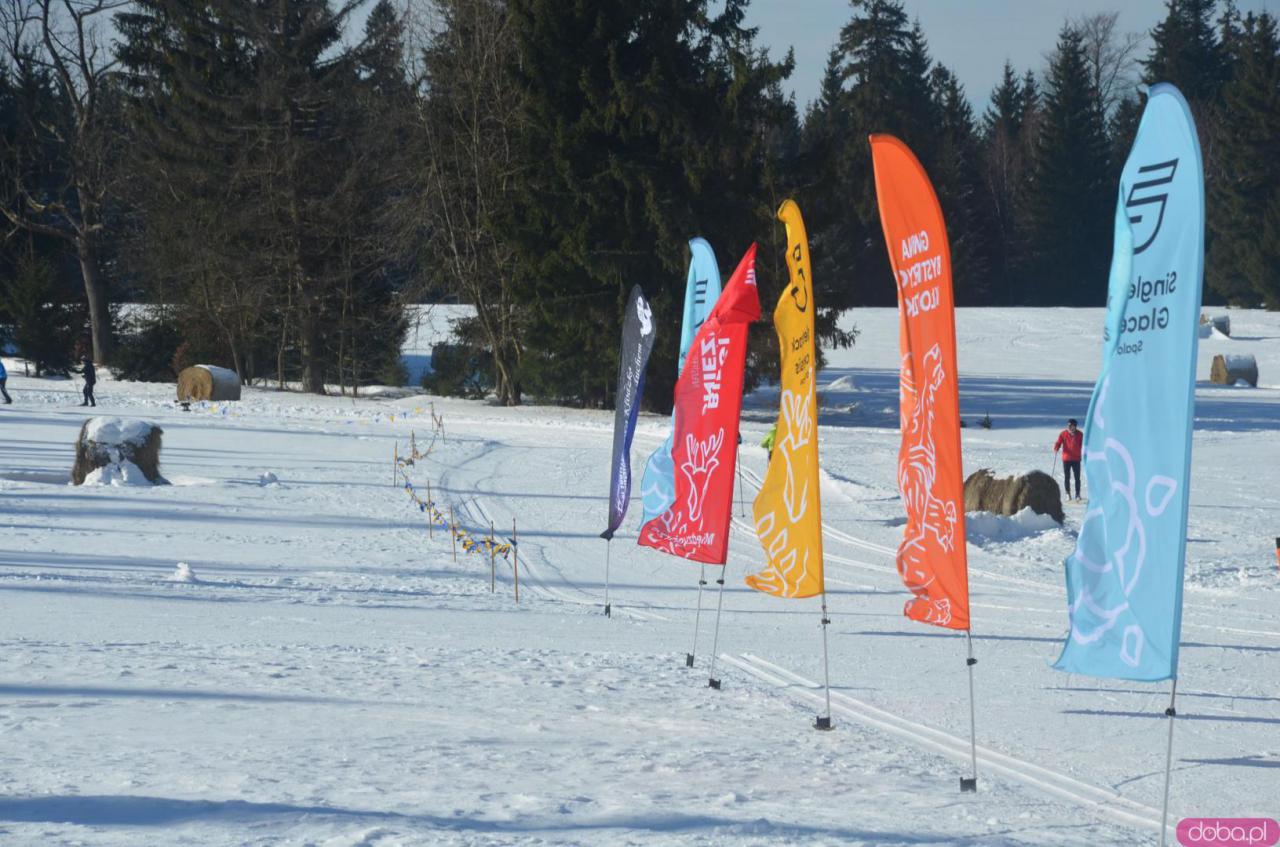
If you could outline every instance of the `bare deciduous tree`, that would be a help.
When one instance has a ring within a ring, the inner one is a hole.
[[[29,137],[42,137],[59,147],[66,163],[63,184],[45,187],[25,184],[22,168],[5,167],[5,180],[0,197],[0,213],[14,227],[61,239],[73,247],[79,260],[89,312],[94,360],[104,362],[109,352],[111,320],[99,262],[99,245],[103,227],[104,209],[110,190],[109,166],[116,129],[108,117],[108,100],[112,95],[109,78],[116,63],[105,44],[101,27],[114,11],[126,5],[125,0],[4,0],[0,5],[4,58],[11,67],[33,66],[50,71],[58,86],[58,115],[22,128]]]
[[[424,56],[423,94],[416,136],[424,151],[416,180],[421,190],[409,199],[410,208],[404,219],[426,229],[427,262],[437,268],[433,278],[476,309],[475,328],[492,357],[497,395],[502,403],[515,406],[521,399],[518,372],[521,355],[517,305],[512,295],[522,271],[515,250],[502,237],[501,216],[509,197],[516,190],[523,168],[518,144],[522,119],[520,93],[512,72],[517,52],[511,20],[502,0],[437,0],[433,10],[437,15]]]
[[[1119,12],[1108,12],[1082,16],[1073,21],[1072,26],[1082,35],[1082,42],[1100,108],[1104,116],[1110,116],[1133,83],[1138,51],[1143,39],[1139,33],[1122,33],[1117,29]]]

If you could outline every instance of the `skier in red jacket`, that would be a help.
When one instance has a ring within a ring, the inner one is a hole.
[[[1081,499],[1080,488],[1080,472],[1082,453],[1083,434],[1077,427],[1077,419],[1068,419],[1067,428],[1061,432],[1054,446],[1055,456],[1061,449],[1064,472],[1064,485],[1068,499],[1072,499],[1071,494],[1070,480],[1073,472],[1075,477],[1076,499]]]

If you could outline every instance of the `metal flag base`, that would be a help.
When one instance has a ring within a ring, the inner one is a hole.
[[[974,691],[974,666],[978,663],[973,654],[973,646],[971,628],[965,630],[967,654],[966,662],[968,676],[970,699],[972,776],[968,778],[960,777],[960,793],[976,793],[977,789],[978,773],[976,749],[976,713]]]
[[[721,565],[722,570],[720,578],[716,580],[719,586],[716,619],[714,633],[708,684],[709,688],[721,691],[721,680],[714,676],[716,668],[716,658],[718,654],[718,637],[723,600],[725,580],[723,571],[728,565]]]
[[[698,584],[697,599],[697,610],[695,616],[695,624],[691,651],[686,654],[686,668],[693,668],[694,664],[699,632],[702,588],[706,585],[705,576],[705,563],[701,567]]]
[[[825,716],[818,716],[814,724],[814,728],[821,731],[828,731],[832,729],[831,716],[828,651],[827,640],[827,628],[831,621],[828,616],[824,586],[822,595],[821,610],[821,620],[823,647],[824,682],[825,696]]]
[[[1160,843],[1161,847],[1165,847],[1167,843],[1169,799],[1173,749],[1173,735],[1176,716],[1176,701],[1177,679],[1175,676],[1171,682],[1171,694],[1169,706],[1165,709],[1165,714],[1168,719],[1168,738],[1161,824]]]
[[[611,618],[611,604],[609,598],[609,586],[610,584],[609,575],[611,544],[611,537],[606,539],[606,572],[604,592],[604,615]]]

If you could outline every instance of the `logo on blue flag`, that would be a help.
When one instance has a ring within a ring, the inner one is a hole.
[[[1084,469],[1090,499],[1074,551],[1065,561],[1070,623],[1070,635],[1054,667],[1065,672],[1154,682],[1176,676],[1180,631],[1196,363],[1203,268],[1204,196],[1200,150],[1192,117],[1181,94],[1171,84],[1154,85],[1121,178],[1115,221],[1115,244],[1108,291],[1102,369],[1092,398],[1085,428]]]

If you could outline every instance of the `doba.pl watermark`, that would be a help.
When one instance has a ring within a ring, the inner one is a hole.
[[[1186,818],[1179,823],[1176,832],[1178,842],[1185,847],[1272,847],[1280,841],[1280,824],[1275,820],[1264,818]]]

